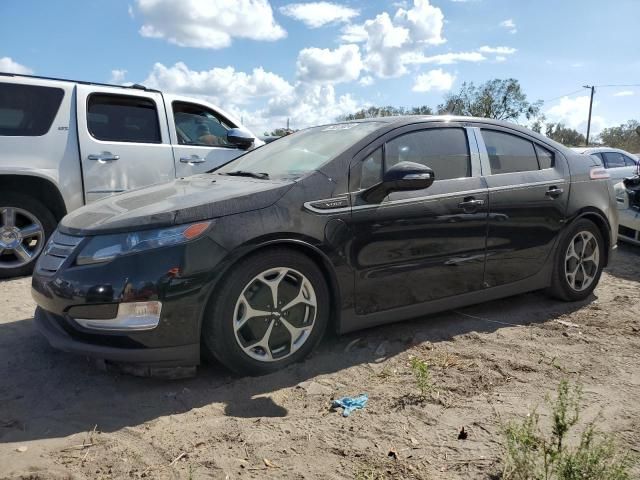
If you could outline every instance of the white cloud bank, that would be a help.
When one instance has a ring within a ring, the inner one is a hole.
[[[413,92],[428,92],[433,90],[442,91],[446,91],[450,90],[455,80],[455,75],[450,74],[440,69],[436,69],[423,74],[418,75],[412,88]]]
[[[590,96],[586,95],[573,98],[566,97],[562,97],[558,104],[548,109],[545,113],[548,122],[553,123],[561,123],[570,128],[575,129],[586,134],[588,119]],[[592,114],[591,129],[592,134],[598,134],[601,130],[607,126],[605,119],[597,114]],[[597,110],[598,102],[594,102],[594,110]]]
[[[310,28],[318,28],[328,24],[349,22],[353,18],[359,15],[358,10],[331,2],[322,1],[320,2],[298,3],[289,4],[284,6],[279,9],[282,14],[301,21]]]
[[[310,48],[305,48],[299,52],[297,62],[297,76],[301,81],[308,82],[333,83],[348,82],[357,80],[363,67],[363,65],[358,45],[342,45],[333,50],[328,49]]]
[[[20,64],[9,57],[0,57],[0,72],[22,74],[33,74],[33,70],[25,66]]]

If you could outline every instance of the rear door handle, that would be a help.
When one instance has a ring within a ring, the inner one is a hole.
[[[207,160],[197,155],[193,155],[189,156],[181,157],[180,160],[181,163],[198,164],[203,163]]]
[[[480,207],[484,205],[485,201],[481,199],[477,199],[474,197],[465,197],[462,202],[457,205],[466,212],[474,212]]]
[[[115,155],[110,152],[106,151],[105,151],[98,154],[91,154],[87,156],[88,160],[97,161],[107,162],[116,161],[120,159],[119,155]]]
[[[554,199],[559,197],[564,193],[564,189],[554,186],[549,187],[549,188],[545,194],[548,198]]]

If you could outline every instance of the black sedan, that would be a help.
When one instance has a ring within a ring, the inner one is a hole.
[[[62,221],[35,267],[32,292],[38,306],[35,316],[36,325],[54,347],[118,363],[135,364],[152,373],[170,367],[194,368],[206,352],[233,370],[245,374],[264,374],[306,357],[328,328],[345,332],[543,288],[564,301],[576,301],[590,296],[616,244],[617,209],[603,166],[533,132],[508,123],[463,117],[396,117],[320,126],[301,131],[249,152],[212,172],[111,197],[73,212]]]

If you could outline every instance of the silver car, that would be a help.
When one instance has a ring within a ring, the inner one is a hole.
[[[594,156],[600,160],[610,175],[611,183],[615,185],[627,177],[633,176],[636,172],[640,162],[640,158],[635,155],[623,150],[609,147],[590,147],[588,148],[573,148],[571,149],[581,154]]]

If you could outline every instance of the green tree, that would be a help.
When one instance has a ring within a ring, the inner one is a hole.
[[[637,120],[629,120],[626,123],[616,127],[605,128],[600,134],[600,141],[605,145],[614,148],[619,148],[634,153],[640,153],[640,131],[638,131],[640,124]]]
[[[536,118],[540,115],[542,100],[530,104],[517,79],[494,79],[477,86],[472,82],[463,83],[458,93],[451,93],[446,96],[444,103],[438,106],[438,113],[455,115],[472,116],[514,121],[524,117],[528,120]]]
[[[384,107],[372,106],[365,109],[364,108],[356,112],[340,117],[339,120],[356,120],[379,117],[410,115],[432,115],[433,111],[430,106],[423,105],[423,106],[407,108],[403,107],[383,106]]]
[[[586,139],[584,135],[573,129],[566,127],[561,123],[554,124],[553,122],[546,125],[546,136],[558,142],[570,147],[581,146],[585,146]]]

